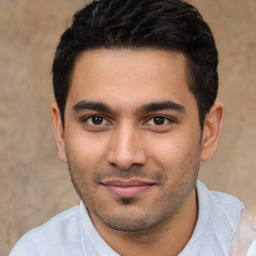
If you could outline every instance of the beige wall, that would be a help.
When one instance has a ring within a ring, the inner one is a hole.
[[[49,105],[53,101],[50,70],[54,51],[59,37],[69,23],[73,12],[82,6],[86,2],[81,0],[54,0],[50,1],[38,0],[0,0],[0,7],[0,119],[0,224],[0,256],[7,255],[10,249],[16,241],[23,233],[45,221],[58,212],[76,204],[78,199],[70,183],[66,166],[58,162]],[[220,55],[220,88],[219,99],[226,104],[226,116],[222,138],[218,153],[211,161],[202,165],[200,177],[211,188],[231,193],[239,197],[256,211],[255,187],[256,175],[256,36],[255,26],[256,22],[256,0],[195,0],[191,2],[196,5],[209,23],[215,35]]]

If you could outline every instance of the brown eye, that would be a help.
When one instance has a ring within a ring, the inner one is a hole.
[[[166,118],[159,116],[153,118],[153,123],[156,125],[161,125],[165,124]]]
[[[99,125],[103,123],[103,118],[99,116],[95,116],[91,118],[92,123],[95,125]]]
[[[87,118],[86,117],[85,122],[89,123],[89,124],[94,126],[105,125],[108,123],[104,117],[98,116],[91,116]]]
[[[164,116],[154,116],[146,122],[148,123],[146,124],[153,126],[162,126],[173,122],[174,121],[170,118],[168,118]]]

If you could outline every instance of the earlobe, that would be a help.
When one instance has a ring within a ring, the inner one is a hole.
[[[221,132],[222,128],[224,113],[224,107],[223,103],[219,102],[216,102],[211,108],[209,112],[206,115],[204,123],[203,136],[202,134],[201,149],[202,147],[201,154],[201,162],[206,161],[212,157],[217,149]]]
[[[56,102],[53,102],[51,106],[51,110],[53,118],[54,125],[55,135],[56,140],[58,149],[58,156],[61,161],[66,162],[67,162],[66,152],[65,148],[65,144],[64,131],[62,122],[61,118],[61,114],[58,106]]]

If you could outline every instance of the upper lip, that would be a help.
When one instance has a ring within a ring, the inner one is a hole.
[[[109,180],[111,181],[101,182],[101,184],[108,186],[117,186],[121,187],[138,186],[147,186],[155,184],[154,182],[150,182],[141,180]]]

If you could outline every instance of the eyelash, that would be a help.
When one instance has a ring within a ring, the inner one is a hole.
[[[95,127],[103,125],[108,125],[112,123],[106,117],[99,115],[92,115],[90,116],[84,117],[82,120],[83,123],[86,123],[92,126],[96,126]],[[176,121],[172,118],[160,115],[155,115],[157,116],[151,116],[151,117],[147,119],[146,123],[149,125],[155,126],[157,127],[161,127],[169,123],[172,123]],[[93,124],[93,121],[89,122],[88,120],[92,119],[93,118],[97,118],[101,119],[103,123],[95,124]],[[164,122],[161,124],[150,124],[150,121],[155,122],[157,118]]]
[[[90,123],[91,122],[87,121],[93,118],[98,118],[102,119],[104,123],[103,125],[110,124],[111,124],[107,119],[106,117],[99,115],[90,115],[92,116],[88,116],[82,119],[82,122],[85,123],[86,123],[92,126],[99,126],[103,124],[93,124],[92,122]]]
[[[156,115],[158,116],[154,116],[150,118],[149,118],[147,122],[149,125],[158,126],[160,127],[170,123],[173,123],[174,121],[174,119],[172,118],[160,115]],[[164,121],[164,123],[162,124],[157,124],[159,125],[155,124],[149,124],[149,123],[152,119],[152,122],[156,121],[157,118],[163,119],[160,121]]]

